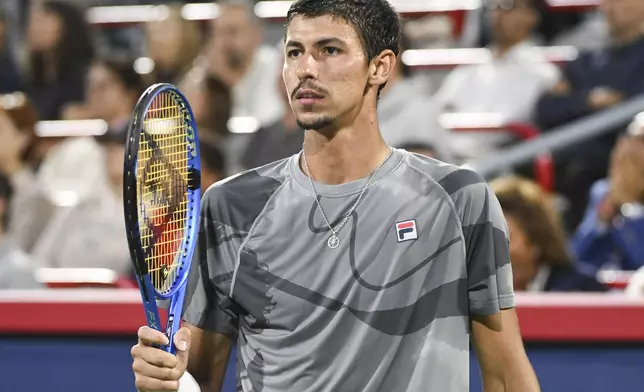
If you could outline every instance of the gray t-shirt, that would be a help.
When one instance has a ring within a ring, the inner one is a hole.
[[[509,259],[507,227],[497,200],[481,176],[474,172],[397,149],[377,173],[345,227],[339,232],[340,246],[333,250],[326,245],[330,234],[314,200],[308,179],[299,167],[299,154],[214,184],[204,195],[199,240],[186,295],[185,320],[203,329],[237,337],[237,390],[247,392],[392,392],[469,392],[469,336],[470,314],[489,315],[514,306],[511,269]],[[325,212],[335,226],[350,209],[366,183],[366,179],[335,186],[315,184]]]

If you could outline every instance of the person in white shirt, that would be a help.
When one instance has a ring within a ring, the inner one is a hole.
[[[452,154],[449,140],[450,134],[438,121],[439,113],[431,98],[428,84],[412,76],[410,69],[403,62],[399,61],[386,86],[381,93],[377,108],[382,136],[386,143],[397,148],[402,148],[406,145],[415,144],[431,145],[440,159],[451,163]],[[404,37],[401,49],[405,50],[410,46]]]
[[[282,116],[284,107],[273,78],[265,75],[275,75],[282,66],[280,53],[274,47],[262,44],[262,30],[260,21],[255,14],[251,3],[243,0],[228,0],[219,2],[219,15],[212,23],[212,35],[205,59],[205,66],[208,73],[219,78],[231,88],[233,97],[232,117],[254,117],[261,126],[266,126],[276,121]]]
[[[536,0],[515,0],[500,6],[491,1],[489,13],[492,38],[490,61],[483,64],[459,67],[450,73],[434,97],[436,104],[444,112],[493,113],[499,116],[502,122],[531,122],[534,107],[541,94],[554,86],[559,78],[559,72],[556,66],[550,63],[535,50],[529,39],[539,21],[539,13],[536,7]],[[463,133],[454,135],[451,139],[457,155],[464,158],[476,157],[512,140],[512,136],[507,134],[486,134]]]
[[[13,193],[13,189],[9,178],[4,173],[0,172],[0,290],[9,289],[33,289],[40,288],[44,286],[36,277],[36,271],[37,265],[29,255],[22,251],[8,234],[10,222],[10,210]]]

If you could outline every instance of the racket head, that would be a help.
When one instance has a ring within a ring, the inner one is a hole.
[[[197,238],[201,194],[200,157],[197,128],[192,110],[185,96],[174,85],[163,83],[150,86],[142,95],[136,105],[129,125],[124,158],[123,197],[126,230],[131,258],[145,301],[172,298],[186,282]]]

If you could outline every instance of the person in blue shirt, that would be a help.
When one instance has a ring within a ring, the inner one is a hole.
[[[572,245],[577,256],[599,268],[615,268],[625,270],[636,270],[644,265],[644,111],[635,118],[628,128],[626,135],[619,140],[612,152],[609,177],[596,182],[590,192],[590,202],[584,218],[573,236]]]
[[[608,289],[600,284],[595,277],[597,269],[592,266],[574,260],[568,246],[568,240],[559,216],[551,199],[536,183],[523,178],[511,176],[497,179],[489,183],[499,201],[510,231],[510,254],[513,273],[513,283],[516,291],[554,291],[559,292],[604,291]]]
[[[579,57],[564,66],[562,77],[558,84],[540,99],[535,110],[536,114],[535,121],[543,131],[548,132],[559,126],[619,105],[644,93],[644,0],[620,0],[618,1],[601,1],[600,9],[607,24],[610,41],[606,46],[597,50],[583,51]],[[605,135],[588,140],[555,154],[557,169],[557,191],[568,199],[570,207],[565,216],[568,230],[574,230],[582,220],[589,201],[586,197],[593,183],[605,177],[610,163],[611,151],[619,134],[628,124],[618,124]]]

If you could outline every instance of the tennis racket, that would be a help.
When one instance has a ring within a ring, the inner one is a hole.
[[[164,332],[156,300],[169,300],[168,318],[164,328],[170,343],[162,349],[176,355],[173,338],[179,327],[187,277],[197,238],[200,207],[200,158],[197,129],[191,108],[185,96],[172,84],[155,84],[148,88],[141,96],[133,112],[128,129],[124,161],[123,200],[128,244],[142,298],[148,326]]]

